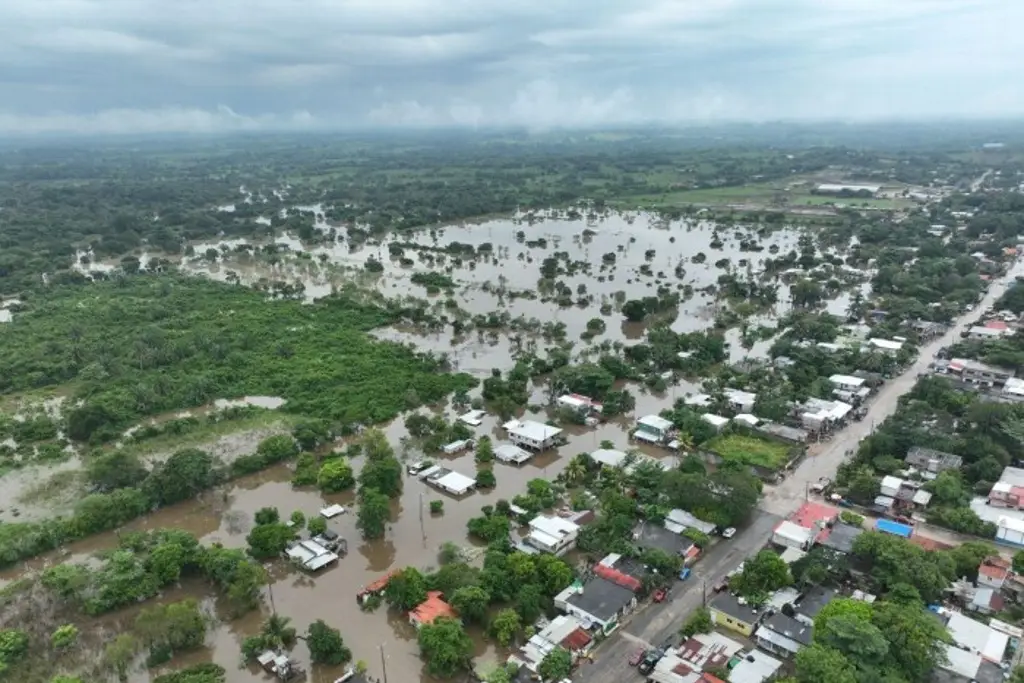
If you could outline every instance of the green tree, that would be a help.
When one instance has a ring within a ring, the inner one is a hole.
[[[202,663],[180,670],[161,675],[154,678],[154,683],[224,683],[226,679],[226,670],[217,664],[209,663]]]
[[[484,435],[480,437],[476,444],[474,456],[475,462],[479,464],[484,464],[492,462],[495,456],[492,443],[489,436]]]
[[[56,650],[61,651],[69,649],[77,643],[79,634],[78,628],[72,624],[65,624],[54,630],[50,639],[52,647]]]
[[[390,498],[400,495],[402,488],[402,467],[385,435],[379,429],[370,429],[364,437],[363,444],[366,455],[366,461],[359,475],[359,482],[361,489],[374,489]]]
[[[264,639],[269,649],[286,649],[292,647],[295,643],[297,639],[297,631],[291,624],[291,619],[277,614],[272,614],[261,626],[260,634]]]
[[[476,478],[476,483],[478,487],[488,489],[496,488],[496,477],[492,469],[482,469],[478,471]]]
[[[392,576],[389,580],[383,594],[385,599],[391,607],[403,611],[411,610],[427,599],[427,584],[426,579],[420,571],[413,567],[407,567]]]
[[[328,527],[326,519],[319,515],[311,517],[307,520],[307,529],[311,535],[319,535],[325,532]]]
[[[291,436],[286,434],[279,434],[263,439],[258,445],[256,451],[262,462],[269,465],[270,464],[280,462],[298,455],[299,451],[299,446],[295,439]]]
[[[382,538],[385,534],[388,521],[390,517],[390,504],[387,496],[373,489],[365,489],[360,492],[356,524],[362,533],[364,539],[371,539]]]
[[[349,648],[345,646],[340,631],[327,625],[323,620],[318,619],[310,625],[307,632],[306,643],[310,652],[311,661],[315,663],[336,666],[350,662],[352,654]]]
[[[294,529],[282,523],[256,525],[247,536],[248,549],[250,554],[257,559],[270,559],[280,557],[284,552],[290,542],[296,539],[296,533]]]
[[[125,449],[118,449],[90,460],[87,469],[87,475],[90,483],[100,491],[110,491],[139,485],[147,478],[148,471],[139,458]]]
[[[292,436],[303,451],[312,451],[322,444],[327,442],[331,438],[331,434],[326,422],[322,420],[305,420],[296,424],[292,430]]]
[[[935,666],[945,661],[945,645],[951,642],[951,637],[943,625],[925,610],[917,606],[906,606],[883,602],[875,607],[872,622],[883,634],[889,645],[887,661],[888,668],[900,671],[907,680],[924,680]]]
[[[680,635],[686,639],[698,633],[709,633],[713,630],[714,624],[709,610],[705,608],[699,608],[687,618],[680,630]]]
[[[832,683],[858,683],[855,669],[848,659],[836,650],[815,643],[808,647],[804,647],[798,652],[795,661],[795,668],[796,678],[799,683],[821,683],[825,681]]]
[[[814,636],[815,641],[842,653],[861,670],[875,669],[882,664],[888,652],[889,646],[882,631],[868,620],[853,615],[838,615],[829,619],[823,631],[815,631]]]
[[[346,490],[354,486],[356,480],[351,466],[342,458],[334,458],[323,463],[317,477],[317,484],[321,491],[328,493],[334,493]]]
[[[215,459],[207,452],[196,449],[185,449],[176,452],[170,456],[166,462],[156,466],[144,483],[144,489],[151,500],[160,505],[167,505],[192,498],[202,491],[210,488],[219,481],[220,476]]]
[[[127,681],[129,669],[139,649],[139,643],[135,637],[130,634],[120,634],[111,642],[104,649],[101,659],[104,668],[116,674],[121,682]]]
[[[1024,573],[1024,550],[1018,551],[1013,555],[1012,562],[1012,567],[1014,572],[1019,573]]]
[[[682,567],[682,557],[677,554],[670,554],[658,548],[652,548],[644,551],[641,555],[640,559],[651,571],[655,573],[661,578],[663,582],[675,578],[678,574]]]
[[[629,322],[640,322],[647,316],[647,309],[643,301],[634,299],[625,302],[622,307],[622,313]]]
[[[254,521],[256,525],[268,525],[280,522],[280,515],[278,509],[275,507],[265,507],[258,509],[254,515]]]
[[[745,561],[743,571],[731,580],[730,587],[736,592],[753,600],[766,597],[775,591],[792,583],[792,579],[788,565],[783,561],[779,555],[769,550],[762,550],[752,558]]]
[[[418,640],[421,653],[427,664],[427,670],[431,675],[444,678],[450,678],[460,671],[469,668],[473,652],[473,643],[460,623],[454,619],[440,618],[419,628]]]
[[[515,595],[514,604],[516,609],[522,618],[524,623],[529,624],[534,622],[540,617],[544,610],[544,598],[540,586],[536,584],[527,584],[519,587]]]
[[[481,623],[485,620],[490,599],[489,593],[478,586],[465,586],[456,590],[451,596],[449,601],[463,619],[468,622]]]
[[[300,529],[304,528],[306,525],[306,517],[300,510],[296,510],[291,513],[290,520],[295,528]]]
[[[573,583],[575,576],[572,567],[562,559],[553,555],[543,554],[536,557],[534,561],[538,577],[546,594],[552,596],[556,595]]]
[[[568,678],[572,670],[573,663],[571,653],[564,648],[559,646],[554,648],[547,653],[538,666],[537,670],[542,680],[547,682],[556,683]]]
[[[490,626],[490,631],[501,646],[509,646],[515,639],[522,627],[522,621],[516,609],[506,608],[499,611],[492,620]]]
[[[873,609],[872,605],[863,601],[850,598],[835,597],[820,610],[814,621],[815,633],[822,633],[826,631],[828,622],[833,618],[840,617],[845,617],[857,619],[864,621],[870,621],[873,616]]]

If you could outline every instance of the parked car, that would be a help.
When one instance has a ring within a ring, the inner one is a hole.
[[[647,652],[638,666],[639,671],[643,674],[649,674],[664,655],[664,652],[658,649]]]
[[[726,590],[729,586],[728,578],[724,578],[712,586],[712,590],[716,593],[720,593]]]
[[[820,494],[824,492],[832,483],[831,479],[827,477],[821,477],[819,480],[810,486],[810,493]]]
[[[732,539],[735,535],[737,530],[733,527],[729,527],[724,530],[721,534],[724,539]]]
[[[658,603],[663,602],[666,598],[668,594],[668,590],[665,588],[659,588],[654,591],[652,598],[654,602]]]
[[[683,567],[679,574],[679,579],[684,580],[688,579],[692,572],[691,568],[687,567]]]
[[[631,666],[637,666],[645,656],[647,651],[642,647],[631,654],[628,660],[628,664]]]

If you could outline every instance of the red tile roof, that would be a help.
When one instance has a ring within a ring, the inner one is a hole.
[[[993,611],[998,612],[1005,610],[1005,601],[1001,595],[997,592],[993,592],[993,594],[990,599],[989,606]]]
[[[410,617],[421,624],[432,624],[437,618],[448,617],[454,618],[456,615],[454,611],[441,597],[442,593],[438,591],[432,591],[427,593],[427,599],[415,608],[410,611]]]
[[[985,322],[984,327],[989,329],[1000,330],[1007,330],[1008,328],[1007,323],[1001,320],[990,320]]]
[[[370,593],[378,592],[386,588],[391,578],[401,570],[393,570],[393,571],[382,577],[368,584],[360,591],[360,595]]]
[[[978,573],[994,580],[1005,580],[1010,573],[1011,563],[1000,556],[994,556],[985,559],[978,569]]]
[[[641,588],[641,582],[635,578],[606,565],[600,564],[594,565],[594,571],[596,575],[620,586],[636,592]]]
[[[591,643],[593,639],[587,632],[578,627],[561,641],[562,646],[571,651],[576,651],[581,650]]]
[[[927,551],[947,550],[954,547],[936,540],[915,534],[908,539],[912,543]]]
[[[807,529],[812,528],[816,522],[824,522],[835,518],[838,514],[837,508],[827,505],[815,502],[805,502],[799,509],[790,516],[789,520]]]
[[[706,672],[702,674],[701,679],[699,679],[701,683],[726,683],[722,680],[709,673]]]

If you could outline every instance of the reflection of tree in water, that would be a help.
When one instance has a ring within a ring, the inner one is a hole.
[[[232,535],[239,535],[247,533],[250,526],[249,521],[249,517],[245,512],[238,510],[234,510],[227,512],[224,516],[224,520],[228,533]]]
[[[367,542],[360,545],[358,549],[359,553],[367,560],[367,571],[380,572],[386,570],[394,563],[397,555],[397,549],[392,541],[381,541]],[[389,533],[391,528],[389,524]]]

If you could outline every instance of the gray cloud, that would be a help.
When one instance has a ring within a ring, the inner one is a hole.
[[[1024,23],[1024,4],[1002,0],[678,0],[515,0],[308,0],[300,4],[274,0],[37,0],[0,4],[0,134],[218,131],[376,126],[519,125],[539,127],[734,120],[1007,116],[1024,114],[1024,91],[1015,72],[1024,59],[1024,44],[1015,34]]]

